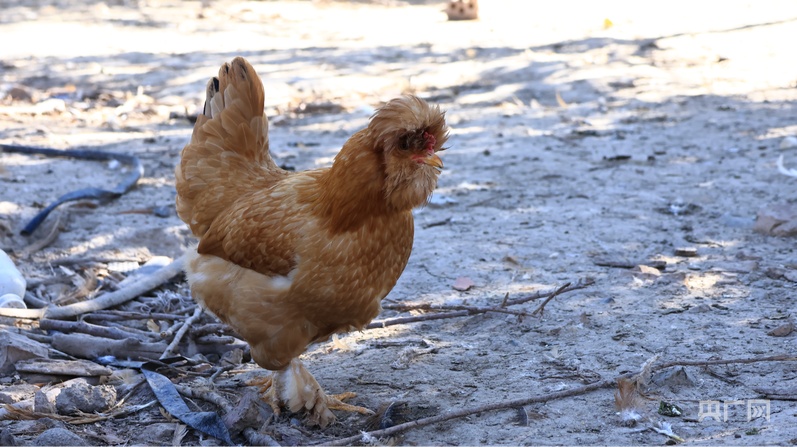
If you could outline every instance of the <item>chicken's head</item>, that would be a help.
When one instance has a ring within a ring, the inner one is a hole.
[[[392,100],[375,112],[368,127],[368,134],[374,140],[376,149],[381,151],[385,173],[385,192],[387,201],[395,207],[401,209],[410,209],[426,204],[437,184],[438,175],[444,166],[437,152],[446,149],[442,147],[448,138],[448,130],[445,120],[445,115],[438,106],[433,106],[415,96],[407,95]]]

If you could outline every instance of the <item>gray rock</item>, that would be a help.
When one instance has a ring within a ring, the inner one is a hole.
[[[49,414],[56,414],[56,408],[52,396],[53,395],[49,396],[41,391],[36,391],[34,395],[34,411],[38,413]]]
[[[22,335],[11,332],[5,331],[0,332],[0,376],[15,372],[15,363],[21,360],[35,358],[47,358],[49,353],[49,347],[43,344],[32,340]]]
[[[27,384],[22,384],[20,385],[14,385],[3,388],[0,392],[0,403],[5,404],[13,404],[32,397],[38,389],[36,386]]]
[[[76,414],[77,412],[90,413],[104,412],[116,403],[117,396],[115,388],[109,385],[91,386],[85,380],[77,379],[69,386],[64,388],[55,400],[56,408],[59,414]]]
[[[0,445],[5,446],[13,447],[18,445],[15,436],[11,432],[11,431],[7,429],[0,430]]]
[[[660,386],[681,387],[693,386],[693,381],[688,376],[685,369],[682,366],[677,368],[671,368],[654,374],[651,379],[653,383]]]
[[[149,445],[171,445],[174,434],[178,424],[174,423],[154,423],[147,426],[145,430],[141,430],[133,439],[132,444]]]
[[[53,428],[43,432],[32,441],[32,444],[36,446],[88,446],[91,445],[80,437],[63,428]]]
[[[707,304],[700,304],[694,307],[693,307],[688,310],[689,313],[704,313],[709,312],[713,309]]]

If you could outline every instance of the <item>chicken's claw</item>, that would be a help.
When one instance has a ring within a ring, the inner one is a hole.
[[[355,412],[366,415],[370,415],[374,412],[366,408],[348,404],[342,401],[355,397],[357,393],[349,392],[336,395],[327,395],[315,379],[298,360],[294,359],[285,369],[274,372],[272,376],[250,381],[249,385],[261,387],[262,398],[274,411],[274,415],[280,415],[280,408],[286,408],[292,412],[306,411],[310,425],[317,425],[324,427],[335,421],[336,417],[331,410]]]
[[[265,377],[251,380],[246,385],[253,386],[257,386],[262,394],[262,400],[270,406],[275,416],[279,416],[281,411],[280,407],[280,403],[275,391],[275,387],[272,386],[274,377],[270,376]]]

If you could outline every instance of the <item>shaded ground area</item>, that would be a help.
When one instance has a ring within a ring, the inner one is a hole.
[[[110,203],[81,202],[64,207],[29,238],[18,235],[27,220],[62,193],[88,186],[115,185],[124,166],[0,153],[0,243],[29,280],[29,290],[40,303],[70,304],[112,291],[132,270],[155,256],[178,258],[191,239],[174,212],[173,167],[191,131],[190,118],[202,104],[206,80],[235,55],[248,57],[265,81],[272,147],[278,163],[300,169],[328,165],[342,144],[384,100],[411,91],[446,108],[452,134],[439,187],[430,205],[418,212],[414,253],[380,320],[422,314],[396,307],[420,303],[500,308],[502,302],[592,278],[593,285],[555,297],[540,316],[529,316],[540,301],[510,307],[514,313],[497,312],[398,325],[351,334],[308,350],[305,363],[328,392],[356,391],[354,403],[375,409],[393,404],[393,424],[481,405],[566,390],[640,370],[644,362],[748,358],[794,353],[793,315],[797,263],[793,239],[755,233],[752,226],[759,210],[779,203],[794,204],[795,179],[777,173],[776,160],[784,154],[786,166],[796,167],[797,58],[793,57],[793,38],[797,33],[797,4],[726,2],[721,11],[693,2],[678,2],[652,12],[643,2],[564,2],[555,6],[483,0],[480,22],[449,23],[436,2],[265,1],[261,2],[0,2],[0,32],[10,44],[0,55],[0,142],[59,148],[91,148],[139,156],[146,173],[135,190]],[[507,410],[486,412],[399,433],[394,442],[408,444],[664,444],[669,438],[650,428],[665,421],[688,445],[797,443],[797,378],[793,361],[663,369],[648,380],[637,403],[638,424],[623,424],[610,388]],[[55,425],[68,429],[90,444],[213,444],[217,441],[192,429],[183,433],[180,422],[153,406],[87,425],[44,420],[0,422],[22,444]],[[189,356],[205,350],[195,363],[164,372],[175,383],[215,392],[233,406],[252,388],[243,383],[262,372],[225,354],[229,333],[219,328],[209,344],[196,343],[204,335],[190,331],[179,351]],[[165,346],[194,308],[180,279],[116,309],[156,316],[113,323],[95,316],[84,320],[130,331]],[[345,414],[329,429],[308,428],[286,415],[262,427],[263,414],[248,414],[241,420],[282,444],[307,444],[379,428],[364,417]],[[4,318],[6,332],[22,331],[49,345],[56,332],[37,329],[37,321]],[[111,382],[120,398],[141,374],[116,367]],[[11,369],[0,378],[2,389],[43,380]],[[145,384],[134,388],[122,408],[154,402]],[[750,399],[768,399],[768,417],[747,418]],[[669,418],[658,413],[660,400],[678,405],[683,414]],[[700,401],[714,401],[729,412],[710,419]],[[189,408],[226,412],[197,396]],[[214,319],[203,315],[195,327],[210,327]],[[210,379],[227,361],[231,368]],[[58,237],[41,248],[48,233]]]

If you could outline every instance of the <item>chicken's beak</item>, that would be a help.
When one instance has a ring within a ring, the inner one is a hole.
[[[439,170],[443,170],[443,163],[440,157],[436,154],[433,153],[424,159],[424,163],[435,168]]]

